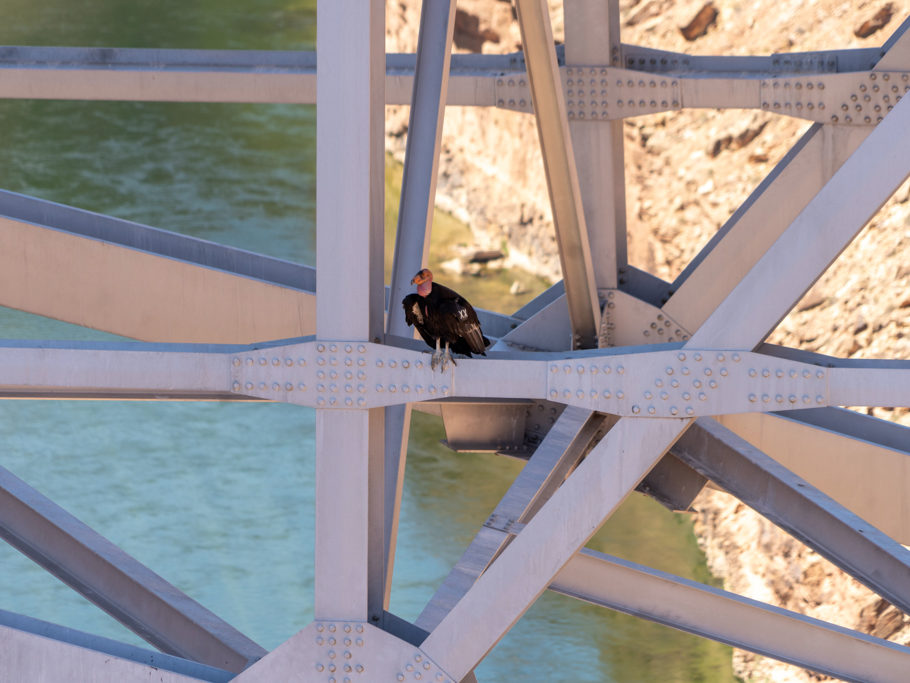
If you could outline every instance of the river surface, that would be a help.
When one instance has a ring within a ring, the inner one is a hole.
[[[70,401],[0,401],[0,427],[5,441],[0,463],[268,649],[276,647],[312,620],[313,569],[314,411],[280,404]],[[315,262],[315,109],[311,106],[221,105],[0,101],[0,187],[308,264]],[[478,668],[480,681],[678,682],[731,680],[730,648],[547,592]],[[172,0],[144,3],[115,0],[0,0],[0,44],[238,49],[315,49],[315,3],[310,0]],[[415,413],[407,468],[391,611],[413,620],[520,469],[520,463],[486,454],[455,454],[439,444],[444,432],[438,419]],[[687,520],[634,493],[589,544],[594,548],[696,580],[711,581]],[[0,543],[0,607],[139,645],[142,641],[8,546]],[[0,308],[0,338],[106,339],[110,335]],[[539,287],[528,274],[512,273],[489,277],[447,280],[480,305],[509,312],[524,302],[506,293],[512,278]]]

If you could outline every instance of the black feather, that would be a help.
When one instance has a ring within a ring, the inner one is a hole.
[[[483,335],[477,315],[470,303],[453,290],[434,282],[429,293],[424,298],[418,294],[410,294],[402,300],[407,324],[414,326],[428,345],[435,350],[437,338],[443,346],[448,341],[450,351],[468,356],[475,354],[485,355],[485,349],[491,342]]]

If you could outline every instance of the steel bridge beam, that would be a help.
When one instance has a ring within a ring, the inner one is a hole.
[[[899,683],[905,680],[910,661],[910,649],[905,647],[707,586],[586,549],[575,556],[555,578],[549,589],[563,594],[791,663],[845,680],[860,683]]]
[[[386,329],[387,334],[406,337],[414,334],[405,321],[403,308],[399,304],[411,288],[410,279],[428,260],[438,169],[439,151],[447,96],[455,11],[455,0],[424,0],[422,5],[413,91],[411,103],[399,208]],[[410,403],[386,409],[385,440],[385,519],[386,569],[384,606],[388,608],[393,572],[399,514],[406,462],[411,414]]]
[[[701,418],[673,447],[673,454],[701,474],[714,482],[905,612],[910,614],[910,552],[880,531],[780,465],[740,437],[710,418]]]
[[[573,336],[572,348],[593,348],[598,346],[597,336],[600,311],[577,170],[567,118],[565,97],[560,79],[546,0],[517,0],[516,5],[531,92],[556,234]]]
[[[382,338],[383,330],[384,141],[384,0],[318,2],[317,167],[317,269],[324,274],[317,280],[317,337],[364,341]],[[316,410],[316,471],[315,618],[349,619],[374,623],[381,620],[385,590],[384,479],[384,412],[380,410]]]
[[[237,673],[265,655],[265,650],[48,499],[6,470],[0,467],[0,537],[116,619],[129,629],[163,652]]]

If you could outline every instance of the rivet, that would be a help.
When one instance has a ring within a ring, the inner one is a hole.
[[[389,392],[391,393],[395,393],[397,390],[397,386],[394,384],[390,384],[389,387]]]
[[[770,376],[770,370],[766,368],[763,368],[761,373],[763,377],[767,378],[768,377]]]
[[[238,381],[234,381],[232,386],[234,391],[237,391],[241,389],[241,383]]]
[[[684,400],[688,401],[691,398],[691,394],[687,391],[685,392],[683,392],[682,396]]]
[[[700,392],[698,396],[699,400],[701,401],[705,401],[707,398],[706,394],[704,392]]]
[[[671,406],[670,411],[671,415],[677,415],[678,413],[678,408],[675,406]]]
[[[592,365],[590,368],[590,372],[593,374],[598,374],[599,370],[597,366]]]
[[[640,411],[640,407],[637,405],[633,405],[632,408],[632,413],[634,414],[638,414]]]
[[[700,362],[702,359],[702,354],[697,352],[694,355],[694,359],[698,362]]]
[[[807,394],[802,395],[802,400],[804,404],[809,404],[811,401],[811,397]]]
[[[259,363],[261,366],[265,366],[267,363],[267,359],[264,357],[260,357],[259,359]]]
[[[622,400],[624,397],[624,392],[622,391],[617,391],[616,395],[617,399],[618,399]]]
[[[265,390],[266,388],[266,383],[264,382],[260,382],[259,385],[259,389],[261,390]]]
[[[656,410],[654,406],[652,405],[653,406],[649,406],[648,409],[649,414],[655,414]]]
[[[725,354],[721,352],[716,355],[716,359],[721,362],[725,361]]]
[[[334,650],[329,650],[328,655],[328,656],[330,659],[334,659],[336,656],[336,654]]]
[[[412,663],[409,662],[405,667],[406,670],[410,672],[411,671],[413,671],[414,667]]]
[[[346,357],[344,361],[345,366],[349,367],[353,365],[353,359],[349,357]]]
[[[581,399],[582,398],[584,397],[585,393],[583,390],[579,389],[576,393],[577,398]]]
[[[604,373],[604,374],[608,374],[611,372],[611,368],[610,365],[604,365],[602,369]]]
[[[287,391],[292,391],[294,387],[293,383],[289,382],[288,381],[285,385],[286,392]]]
[[[782,403],[783,401],[783,397],[781,394],[777,394],[775,397],[776,402],[778,403]]]
[[[320,663],[317,663],[315,668],[316,668],[317,671],[320,672],[324,671],[324,665]]]
[[[617,373],[619,374],[623,374],[624,372],[624,368],[622,365],[618,365],[620,366],[617,366]]]
[[[396,678],[397,678],[398,681],[403,681],[405,680],[405,676],[401,673],[398,673]]]
[[[691,406],[687,406],[685,410],[685,411],[687,415],[691,415],[694,414],[694,410]]]
[[[825,403],[824,402],[824,397],[820,394],[819,393],[816,397],[816,403],[821,404]]]
[[[280,359],[276,357],[275,356],[272,360],[272,365],[277,367],[278,366],[280,365]]]
[[[384,390],[384,386],[381,384],[377,384],[375,388],[376,391],[380,393]]]
[[[325,345],[320,343],[320,344],[317,345],[317,351],[321,353],[325,351]]]
[[[364,670],[364,666],[361,664],[357,664],[359,665],[356,665],[355,669],[358,673],[362,673]]]
[[[816,371],[816,376],[818,379],[822,379],[824,377],[825,373],[823,370],[820,370]]]
[[[234,357],[232,362],[234,366],[240,366],[242,362],[240,358],[236,357]]]
[[[644,397],[649,400],[651,399],[653,395],[651,391],[645,391],[644,393]]]
[[[679,381],[676,379],[672,379],[670,383],[672,388],[678,388],[679,386]]]
[[[383,367],[383,362],[381,359],[376,361],[376,367]]]
[[[763,394],[762,397],[762,401],[765,403],[769,402],[770,398],[768,394]]]
[[[682,352],[680,352],[677,356],[678,360],[681,361],[685,361],[686,359],[686,354]]]
[[[666,367],[665,371],[667,375],[673,375],[675,370],[671,367]],[[680,356],[683,356],[683,358],[681,358],[681,360],[685,360],[684,359],[684,354],[680,354]]]
[[[553,364],[550,368],[550,372],[553,373],[554,373],[558,372],[558,368],[554,365]]]
[[[792,394],[788,396],[788,401],[791,403],[796,403],[797,401],[797,396],[793,394]]]
[[[329,345],[329,351],[333,353],[337,351],[337,344],[332,343],[332,344]]]
[[[252,366],[254,363],[253,359],[251,357],[247,357],[246,359],[246,363],[248,366]]]
[[[604,390],[602,394],[602,395],[604,399],[608,399],[611,398],[611,392],[608,390]]]
[[[727,368],[723,367],[720,370],[720,375],[724,377],[728,376],[728,372]]]
[[[304,391],[306,390],[306,386],[305,383],[302,382],[298,384],[298,388],[299,390]]]
[[[396,368],[397,366],[397,361],[393,360],[390,360],[388,364],[390,368]]]
[[[784,376],[784,372],[783,369],[779,368],[775,371],[776,377],[781,378]]]
[[[558,395],[558,391],[555,389],[551,389],[549,393],[551,398],[556,398]]]
[[[702,386],[702,381],[697,379],[693,381],[693,386],[698,389],[700,389]]]
[[[704,370],[704,374],[707,376],[711,376],[712,374],[712,370],[710,367],[706,367]]]
[[[749,401],[754,403],[755,401],[756,403],[757,398],[756,394],[752,393],[750,393],[748,397]]]
[[[448,385],[444,385],[441,387],[441,391],[443,394],[444,395],[448,394],[449,390],[449,389]]]
[[[571,396],[571,392],[569,389],[565,389],[563,392],[563,396],[564,398],[568,398]]]
[[[254,386],[252,382],[248,382],[244,385],[247,390],[251,390],[255,387]]]
[[[681,369],[681,373],[686,376],[690,375],[689,374],[689,369],[687,366],[683,366]]]
[[[357,362],[358,366],[360,366],[362,367],[366,365],[366,359],[364,358],[359,358]]]
[[[571,371],[571,366],[567,364],[563,366],[563,369],[564,373],[569,374]]]
[[[757,375],[757,371],[753,368],[750,368],[749,372],[748,373],[750,377],[754,377]]]

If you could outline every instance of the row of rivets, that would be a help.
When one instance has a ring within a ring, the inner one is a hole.
[[[315,639],[316,644],[321,647],[328,648],[324,654],[328,662],[319,661],[315,662],[315,670],[320,673],[328,672],[329,676],[327,680],[331,683],[339,683],[334,675],[339,670],[346,674],[356,673],[361,674],[365,672],[365,665],[354,661],[354,652],[350,649],[353,645],[359,648],[364,647],[364,640],[359,634],[363,634],[364,628],[362,624],[344,624],[341,629],[346,636],[337,635],[342,639],[345,650],[340,650],[341,645],[333,634],[338,633],[338,626],[332,623],[328,624],[318,623],[316,629],[318,634]],[[344,683],[351,683],[351,679],[348,675],[343,678]]]
[[[232,364],[236,367],[243,365],[244,361],[239,357],[234,357],[232,360]],[[271,364],[276,367],[282,364],[282,360],[276,356],[271,359]],[[294,365],[295,363],[294,359],[288,357],[283,360],[285,366],[290,367]],[[265,366],[269,364],[269,360],[265,357],[259,357],[258,362],[260,366]],[[253,366],[256,361],[251,357],[247,357],[244,363],[248,366]],[[298,358],[296,362],[299,366],[305,366],[307,361],[303,358]]]

